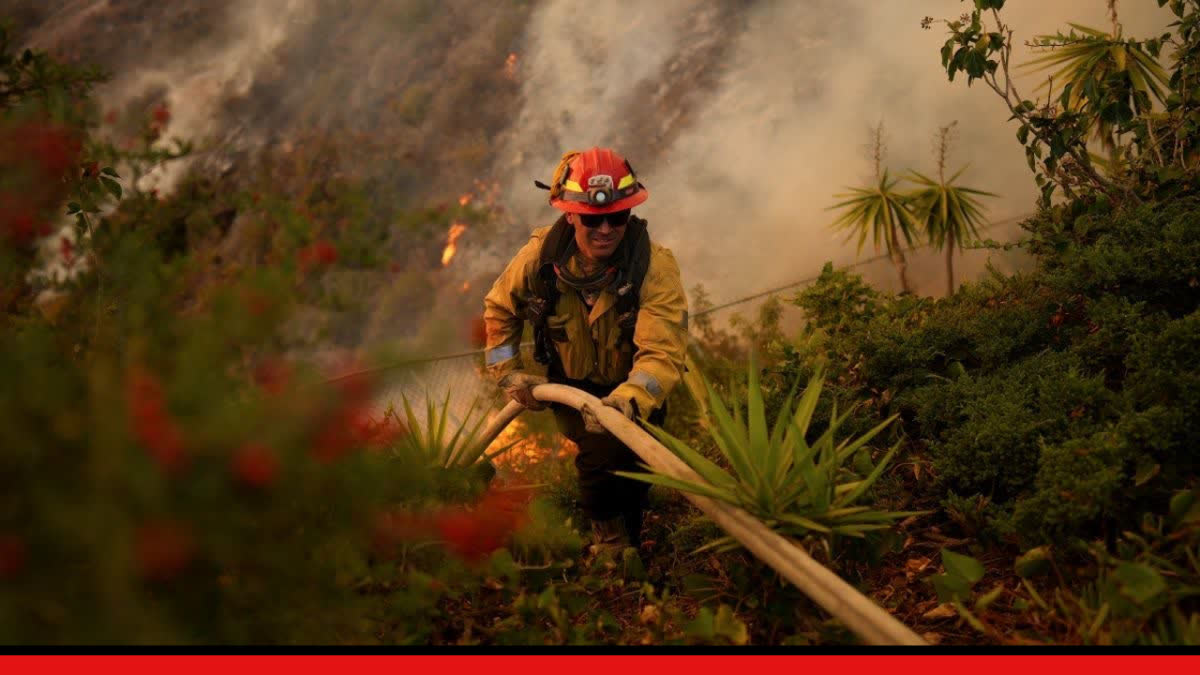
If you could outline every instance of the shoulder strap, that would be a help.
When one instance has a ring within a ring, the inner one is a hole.
[[[627,240],[630,245],[626,250],[626,257],[622,266],[623,279],[617,290],[618,297],[616,307],[618,322],[621,328],[621,341],[632,344],[637,315],[640,308],[640,292],[649,268],[651,248],[647,221],[631,215],[626,234]]]
[[[557,351],[554,347],[547,326],[547,318],[555,309],[559,296],[554,263],[574,244],[573,229],[563,216],[560,216],[543,239],[534,275],[530,282],[532,294],[526,306],[526,319],[532,326],[534,337],[534,356],[536,361],[548,366],[554,363],[557,357]]]

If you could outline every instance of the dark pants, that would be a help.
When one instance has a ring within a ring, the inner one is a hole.
[[[598,434],[589,433],[585,430],[582,415],[571,407],[559,404],[551,404],[560,432],[578,445],[579,451],[575,461],[579,476],[582,507],[591,520],[607,520],[619,517],[624,519],[626,529],[634,546],[640,545],[640,534],[649,484],[614,475],[612,471],[646,471],[638,466],[640,458],[616,437],[606,432]],[[616,387],[599,385],[590,382],[551,377],[551,381],[578,388],[600,398],[608,395]],[[648,419],[653,424],[662,425],[666,415],[665,405],[652,413]]]

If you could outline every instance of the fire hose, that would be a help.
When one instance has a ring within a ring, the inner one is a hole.
[[[773,531],[762,522],[742,509],[702,496],[686,493],[685,497],[760,560],[771,567],[867,643],[878,645],[926,645],[925,641],[908,627],[812,557],[797,545]],[[616,410],[600,404],[599,399],[578,389],[558,384],[545,384],[534,387],[532,395],[539,400],[567,405],[582,412],[586,408],[595,414],[601,425],[630,448],[650,467],[673,478],[694,482],[705,482],[694,470],[636,424]],[[514,401],[507,404],[485,430],[483,440],[488,443],[501,433],[525,408]]]

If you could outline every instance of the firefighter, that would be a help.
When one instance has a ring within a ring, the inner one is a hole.
[[[682,377],[687,337],[687,304],[677,264],[670,250],[650,240],[646,221],[630,213],[632,208],[646,201],[648,193],[625,158],[610,149],[597,147],[581,152],[565,153],[549,185],[536,181],[537,187],[550,190],[549,204],[563,212],[553,225],[537,229],[506,267],[485,298],[486,362],[490,373],[513,400],[534,411],[547,407],[532,396],[533,387],[550,381],[583,389],[630,419],[644,418],[661,426],[666,416],[665,399]],[[638,469],[638,456],[600,426],[595,416],[556,403],[551,406],[560,431],[578,445],[577,465],[582,505],[592,524],[594,552],[639,545],[648,485],[612,474]],[[546,377],[526,371],[519,349],[525,320],[533,326],[535,359],[546,366]]]

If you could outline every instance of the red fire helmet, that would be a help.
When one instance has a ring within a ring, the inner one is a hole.
[[[584,214],[599,214],[616,212],[631,208],[645,202],[648,197],[648,190],[638,180],[630,164],[623,156],[608,148],[595,147],[581,152],[570,152],[565,154],[555,172],[553,184],[549,186],[539,183],[539,187],[551,189],[550,204],[564,212]]]

